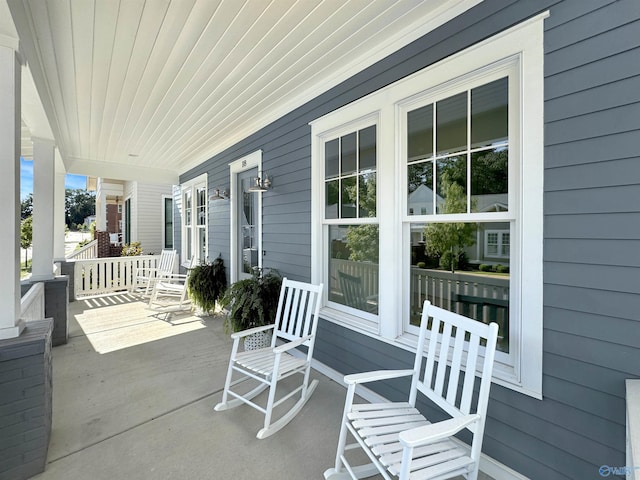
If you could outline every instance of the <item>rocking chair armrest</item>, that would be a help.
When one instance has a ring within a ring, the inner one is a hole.
[[[238,332],[235,332],[231,334],[231,338],[233,339],[240,338],[256,333],[272,329],[275,327],[275,324],[269,324],[271,325],[266,325],[252,328]]]
[[[480,420],[481,416],[478,414],[471,414],[453,418],[436,423],[422,426],[401,432],[399,435],[399,440],[404,447],[417,447],[421,445],[429,444],[452,436],[471,424]]]
[[[403,377],[413,375],[414,370],[380,370],[376,371],[365,372],[347,375],[344,378],[345,383],[350,384],[358,384]]]
[[[277,347],[272,351],[276,354],[283,353],[296,347],[311,339],[314,336],[310,335],[282,344]]]

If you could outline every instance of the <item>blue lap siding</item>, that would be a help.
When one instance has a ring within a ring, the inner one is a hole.
[[[638,378],[640,371],[639,327],[640,297],[640,10],[639,0],[486,1],[283,117],[180,177],[183,182],[206,172],[210,191],[229,185],[229,163],[256,150],[263,150],[263,169],[274,178],[273,190],[263,195],[263,266],[277,269],[290,278],[309,281],[311,269],[311,139],[309,122],[546,10],[551,12],[545,23],[545,109],[544,276],[543,401],[535,399],[494,384],[483,450],[486,454],[532,479],[597,479],[600,465],[623,466],[625,462],[625,378]],[[382,368],[402,368],[410,365],[410,353],[326,320],[321,322],[315,356],[319,361],[342,373]],[[230,253],[229,201],[209,202],[209,257],[220,255],[228,261]],[[387,385],[379,392],[391,399],[398,395],[397,385]]]

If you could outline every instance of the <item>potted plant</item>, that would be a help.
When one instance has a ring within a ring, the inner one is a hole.
[[[265,274],[256,269],[251,278],[240,280],[229,286],[220,299],[221,306],[227,310],[224,326],[226,333],[242,331],[251,328],[270,324],[274,322],[277,309],[282,280],[280,274],[276,271],[271,271]],[[245,349],[259,348],[271,343],[271,330],[252,337],[245,337]]]
[[[224,263],[222,258],[218,257],[211,263],[207,263],[196,266],[190,270],[187,283],[188,292],[193,303],[207,313],[214,311],[217,302],[227,287],[226,273]]]

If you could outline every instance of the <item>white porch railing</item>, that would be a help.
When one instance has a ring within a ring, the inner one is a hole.
[[[330,263],[330,270],[329,274],[330,284],[330,292],[341,294],[341,289],[338,277],[338,271],[360,278],[362,283],[363,293],[366,297],[378,294],[378,285],[379,271],[378,264],[338,259],[332,259]]]
[[[98,241],[93,239],[92,241],[80,248],[81,249],[76,250],[67,256],[66,257],[67,260],[88,259],[94,259],[98,257],[97,251],[97,247]]]
[[[426,298],[436,306],[456,312],[456,303],[470,303],[470,298],[485,299],[489,304],[492,299],[498,305],[507,304],[509,297],[509,278],[494,277],[486,275],[472,274],[461,272],[451,273],[451,272],[411,267],[411,280],[412,304],[421,307]]]
[[[626,405],[627,409],[626,416],[626,475],[627,480],[634,480],[640,478],[640,380],[636,379],[626,379]]]
[[[147,255],[143,256],[113,257],[97,258],[87,260],[74,260],[74,286],[75,298],[104,294],[127,290],[133,284],[136,269],[156,268],[160,255]]]
[[[45,317],[45,290],[44,283],[39,282],[33,284],[29,290],[21,297],[21,311],[20,318],[26,322],[36,320],[43,320]]]

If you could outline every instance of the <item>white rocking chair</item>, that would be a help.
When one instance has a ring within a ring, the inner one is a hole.
[[[188,297],[188,276],[195,260],[192,258],[188,263],[186,274],[168,273],[164,273],[159,275],[155,282],[149,302],[148,308],[155,311],[163,313],[171,313],[179,311],[191,309],[191,303]]]
[[[138,268],[135,269],[131,286],[129,292],[140,294],[146,297],[152,294],[155,283],[158,278],[163,275],[168,274],[173,272],[177,256],[177,250],[162,250],[156,267]]]
[[[273,434],[289,423],[302,408],[317,386],[318,381],[314,380],[309,385],[309,378],[319,313],[320,299],[322,295],[323,285],[313,285],[289,280],[284,277],[282,285],[274,324],[250,329],[232,334],[233,343],[231,356],[222,399],[215,407],[216,411],[226,410],[245,403],[265,414],[264,427],[257,433],[257,438],[262,439]],[[273,329],[271,344],[268,348],[239,352],[239,341],[248,335]],[[295,374],[299,374],[303,377],[300,385],[277,400],[275,396],[278,381]],[[299,392],[300,398],[290,410],[282,415],[277,421],[272,421],[273,409]],[[231,388],[248,381],[257,381],[258,385],[247,393],[241,394]],[[264,408],[251,400],[269,387],[269,392],[267,402]],[[308,348],[306,354],[294,355],[288,353],[302,344]],[[239,379],[233,379],[234,372],[240,373]]]
[[[488,325],[425,303],[423,308],[420,332],[413,370],[378,371],[345,376],[348,387],[341,431],[339,436],[335,467],[324,472],[325,479],[335,480],[364,478],[379,474],[386,480],[396,479],[403,480],[445,479],[460,476],[473,480],[477,478],[498,330],[496,322]],[[406,402],[371,404],[353,402],[357,384],[410,376],[411,384]],[[452,418],[431,424],[415,406],[419,394],[430,400]],[[363,448],[371,463],[355,466],[350,465],[345,452],[357,447]],[[473,435],[470,447],[453,436],[466,428]],[[479,375],[477,407],[472,410],[476,379]],[[347,434],[351,435],[358,442],[346,445]],[[430,339],[428,349],[424,352],[426,337]],[[482,347],[481,340],[486,342]]]

